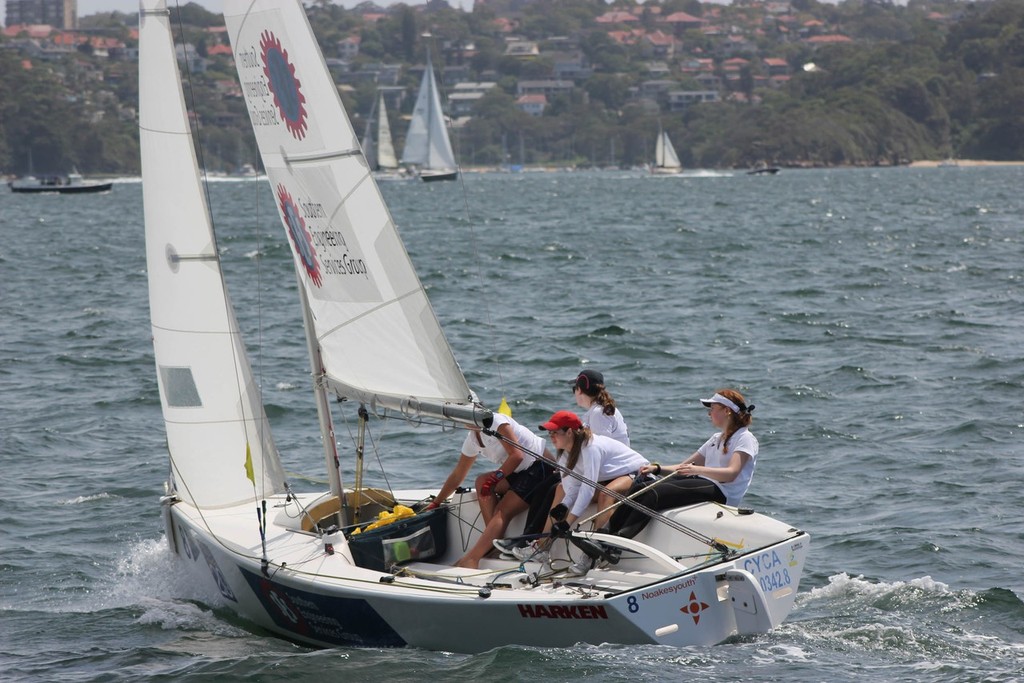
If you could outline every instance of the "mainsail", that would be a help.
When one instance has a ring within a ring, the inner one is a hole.
[[[179,497],[200,507],[221,507],[284,491],[284,475],[224,282],[219,255],[197,166],[190,125],[181,89],[167,85],[181,83],[164,0],[143,0],[140,15],[140,105],[139,120],[147,262],[153,344],[173,480]]]
[[[342,397],[411,414],[449,414],[451,404],[467,404],[476,401],[451,351],[362,153],[332,78],[320,54],[301,3],[297,2],[278,8],[263,0],[224,0],[224,14],[260,152],[292,250],[307,309],[307,324],[317,345],[327,386]]]
[[[405,164],[428,170],[454,170],[457,166],[446,127],[433,69],[428,53],[426,65],[407,134],[401,162]]]

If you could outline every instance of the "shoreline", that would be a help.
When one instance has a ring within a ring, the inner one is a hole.
[[[922,160],[896,166],[881,166],[877,168],[928,168],[951,167],[1005,167],[1024,166],[1024,160],[1008,161],[1001,161],[966,159],[951,159],[949,160]],[[510,171],[502,166],[483,165],[479,166],[464,166],[461,170],[468,173],[544,173],[586,170],[644,170],[639,168],[633,169],[595,167],[591,168],[576,168],[564,165],[540,166],[525,165],[516,171]],[[142,181],[139,175],[101,175],[90,176],[90,180],[110,180],[123,182]],[[723,168],[697,168],[687,169],[683,171],[702,171],[730,173],[735,172],[745,172],[750,169],[725,167]],[[240,176],[211,174],[210,179],[224,179],[239,180],[251,178],[253,176]],[[6,184],[21,177],[13,174],[0,174],[0,184]],[[818,166],[805,168],[871,168],[868,166],[844,165],[835,166]],[[784,165],[779,168],[786,171],[801,170],[805,167]]]
[[[916,168],[927,168],[943,166],[963,166],[970,167],[993,166],[1015,166],[1024,165],[1024,161],[998,161],[980,160],[958,159],[951,159],[949,160],[934,161],[930,160],[910,162],[909,167]]]

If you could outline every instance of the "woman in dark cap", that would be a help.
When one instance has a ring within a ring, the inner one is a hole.
[[[653,463],[643,468],[642,472],[657,475],[669,475],[634,498],[637,502],[653,510],[662,510],[703,502],[713,502],[739,506],[752,480],[759,447],[758,441],[749,430],[754,405],[748,405],[740,392],[730,389],[720,389],[710,398],[700,400],[706,408],[711,422],[719,430],[689,457],[677,465],[665,466]],[[646,526],[650,518],[642,511],[623,504],[613,514],[609,523],[609,532],[632,539]],[[637,491],[650,483],[639,483],[635,485]]]
[[[621,413],[616,406],[615,401],[605,387],[603,374],[595,370],[587,369],[579,373],[572,385],[577,405],[586,411],[580,420],[595,434],[608,436],[629,447],[630,443],[627,426]]]

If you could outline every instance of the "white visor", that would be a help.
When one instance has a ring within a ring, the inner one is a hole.
[[[716,403],[724,406],[728,408],[733,412],[737,414],[741,412],[739,407],[736,403],[720,394],[716,393],[711,398],[705,399],[700,399],[700,402],[706,407],[710,407],[711,405]]]

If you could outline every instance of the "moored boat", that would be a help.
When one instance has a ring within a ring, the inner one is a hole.
[[[18,193],[48,193],[71,194],[107,192],[111,190],[113,183],[109,181],[98,181],[86,180],[76,172],[65,175],[26,176],[9,182],[9,186],[12,191]]]

